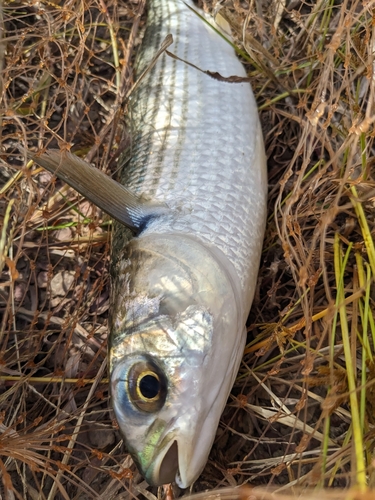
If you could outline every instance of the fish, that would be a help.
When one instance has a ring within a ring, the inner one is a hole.
[[[121,160],[118,183],[71,153],[52,150],[41,154],[28,154],[38,163],[53,172],[114,217],[111,265],[111,289],[108,351],[111,401],[116,418],[127,447],[139,469],[150,485],[160,485],[173,482],[186,489],[199,477],[208,459],[222,412],[238,372],[246,339],[246,322],[255,292],[266,221],[267,197],[267,171],[265,150],[256,102],[244,68],[228,40],[230,33],[222,37],[223,23],[219,27],[189,0],[149,0],[147,24],[135,67],[136,76],[142,75],[129,99],[127,120],[131,139],[130,154]],[[169,52],[163,51],[155,62],[154,57],[168,34],[174,38]],[[134,232],[130,241],[128,227]]]

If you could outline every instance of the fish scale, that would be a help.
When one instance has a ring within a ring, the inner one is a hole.
[[[123,170],[121,182],[137,193],[167,204],[178,215],[154,220],[147,228],[144,234],[177,232],[194,234],[206,243],[214,245],[226,255],[237,271],[246,303],[252,300],[254,279],[259,268],[249,262],[250,255],[257,264],[261,248],[264,223],[266,182],[260,128],[255,101],[249,84],[219,82],[183,63],[163,54],[151,72],[145,76],[142,84],[131,100],[130,113],[134,140],[130,160]],[[233,54],[233,48],[193,12],[180,1],[155,0],[150,3],[148,24],[136,68],[138,75],[145,69],[166,35],[172,33],[174,42],[169,51],[204,70],[217,71],[223,76],[246,76],[243,66]]]

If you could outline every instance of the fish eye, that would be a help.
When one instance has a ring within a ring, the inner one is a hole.
[[[131,367],[129,371],[128,382],[128,392],[131,402],[139,409],[146,412],[154,412],[160,410],[164,403],[166,398],[166,384],[165,377],[161,370],[154,363],[148,362],[138,362]]]
[[[158,397],[160,390],[160,383],[159,378],[156,373],[150,372],[146,372],[139,377],[138,382],[138,389],[142,397],[149,400]]]

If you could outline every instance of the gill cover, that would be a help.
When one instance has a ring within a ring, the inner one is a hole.
[[[215,249],[208,248],[192,237],[179,234],[165,235],[150,234],[132,240],[127,247],[127,259],[119,260],[113,271],[114,281],[110,344],[110,375],[113,406],[119,426],[129,450],[142,473],[150,484],[159,485],[175,480],[180,487],[187,487],[199,476],[206,462],[216,431],[220,416],[233,383],[243,351],[242,346],[245,338],[241,331],[244,323],[243,311],[238,310],[236,275],[227,259]]]

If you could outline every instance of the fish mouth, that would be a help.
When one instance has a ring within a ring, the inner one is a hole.
[[[194,461],[194,459],[190,444],[184,442],[180,443],[176,439],[172,439],[157,456],[152,464],[144,475],[150,485],[158,486],[174,482],[182,489],[188,488],[197,477],[202,470],[190,467]]]
[[[180,477],[179,470],[179,453],[177,440],[173,440],[164,448],[163,452],[159,453],[157,458],[145,475],[148,482],[152,485],[161,485],[170,483],[174,481],[179,482],[178,479]]]
[[[200,424],[199,429],[195,429],[195,434],[193,431],[189,417],[188,422],[180,422],[181,425],[177,426],[175,421],[168,431],[163,434],[166,436],[153,446],[148,445],[148,450],[153,449],[153,453],[148,455],[148,462],[146,466],[140,466],[140,469],[149,484],[153,486],[159,486],[174,482],[182,489],[188,488],[199,476],[205,465],[215,436],[216,426],[216,417],[213,422],[211,418],[207,417]]]

